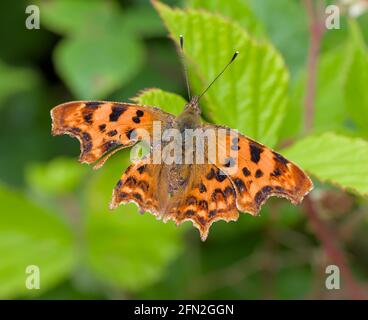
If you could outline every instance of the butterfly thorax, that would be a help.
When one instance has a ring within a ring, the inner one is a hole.
[[[201,117],[200,119],[201,110],[199,106],[199,98],[198,96],[194,96],[190,101],[189,103],[185,105],[184,110],[176,119],[176,122],[179,130],[182,132],[186,129],[195,129],[200,127],[201,125]]]
[[[192,152],[195,150],[186,150],[184,147],[188,132],[187,129],[192,129],[194,130],[201,127],[201,121],[200,114],[201,112],[198,101],[198,97],[193,97],[188,104],[186,104],[182,113],[176,117],[174,127],[179,130],[183,139],[176,142],[181,144],[177,147],[182,149],[182,161],[167,165],[163,167],[160,174],[163,181],[157,195],[160,200],[161,207],[163,211],[166,211],[168,205],[172,205],[181,198],[184,193],[184,191],[188,184],[192,169],[192,165],[184,163],[185,154],[188,152]],[[165,155],[162,156],[166,160]]]

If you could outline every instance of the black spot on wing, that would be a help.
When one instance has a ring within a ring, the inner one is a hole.
[[[75,135],[78,135],[81,131],[81,129],[76,127],[72,127],[74,128],[69,128],[71,129],[67,130]]]
[[[209,211],[208,216],[210,218],[215,216],[217,212],[216,208],[215,210],[213,210]]]
[[[146,165],[141,165],[143,166],[138,167],[137,171],[141,174],[145,171],[146,167]]]
[[[111,108],[112,112],[110,113],[109,118],[110,122],[113,122],[118,121],[119,117],[127,110],[127,106],[121,105],[116,105]]]
[[[192,210],[187,210],[185,213],[186,216],[190,216],[189,217],[194,215],[196,213]]]
[[[134,193],[133,196],[134,198],[140,201],[142,200],[142,198],[140,194],[136,193]]]
[[[237,178],[234,181],[235,184],[239,193],[241,193],[245,191],[246,191],[246,187],[244,183],[241,179]]]
[[[262,170],[258,169],[257,170],[255,174],[255,177],[258,178],[259,178],[263,176],[263,174]]]
[[[204,226],[206,223],[206,221],[204,217],[200,216],[198,218],[199,223]]]
[[[120,179],[116,185],[116,186],[119,190],[122,186],[122,180]]]
[[[191,196],[187,198],[186,203],[188,205],[196,205],[197,203],[197,199],[193,196]]]
[[[227,177],[225,173],[222,170],[218,169],[217,170],[215,176],[217,181],[219,182],[223,182]]]
[[[206,200],[202,200],[198,202],[198,206],[199,210],[202,210],[207,211],[208,209],[208,202]]]
[[[286,194],[287,193],[284,188],[280,187],[281,186],[276,186],[275,189],[278,193],[282,194]]]
[[[106,152],[110,150],[119,145],[117,141],[111,140],[112,141],[107,141],[107,142],[103,144],[103,148],[104,152]]]
[[[216,188],[212,194],[211,197],[212,200],[216,202],[216,201],[220,200],[225,199],[225,196],[223,192],[220,188]]]
[[[286,165],[290,162],[289,161],[283,157],[283,156],[276,152],[273,152],[274,156],[274,159],[278,162],[283,164]]]
[[[208,180],[212,180],[216,175],[216,174],[213,168],[212,167],[210,171],[206,176],[206,177]]]
[[[258,163],[260,159],[260,156],[263,151],[262,147],[261,146],[256,144],[253,142],[254,143],[250,143],[249,147],[250,149],[251,161],[255,163]]]
[[[207,190],[206,186],[202,183],[200,183],[199,188],[200,193],[203,193],[207,191]]]
[[[98,126],[100,127],[99,128],[100,132],[104,132],[106,128],[106,124],[102,124]]]
[[[128,198],[128,194],[124,192],[120,192],[122,193],[119,193],[119,196],[120,200],[124,200]]]
[[[90,150],[91,152],[91,150],[93,146],[92,141],[88,141],[90,142],[85,143],[83,147],[83,154],[88,153]]]
[[[117,130],[112,130],[108,132],[107,135],[111,137],[115,136],[117,134]]]
[[[244,176],[247,177],[251,175],[251,173],[247,167],[244,167],[242,170]]]
[[[91,124],[93,123],[92,118],[93,114],[91,113],[85,113],[83,117],[86,123]]]
[[[132,121],[138,124],[139,122],[140,124],[140,119],[137,115],[136,117],[134,117],[133,116]]]
[[[280,168],[275,168],[274,170],[270,175],[270,176],[275,177],[277,177],[281,175],[282,174],[282,170],[281,172]]]
[[[131,187],[135,186],[137,181],[136,180],[134,177],[128,177],[125,182],[124,185],[129,186],[127,187]]]
[[[89,133],[85,132],[82,134],[82,139],[86,142],[92,141],[91,140],[91,135]]]
[[[228,168],[233,167],[235,164],[235,159],[231,157],[230,157],[226,159],[225,158],[225,162],[224,166]]]
[[[98,108],[102,103],[97,101],[93,101],[89,102],[86,102],[85,105],[87,108],[94,109]]]
[[[261,189],[261,190],[256,193],[255,197],[255,201],[258,206],[262,204],[268,196],[273,189],[273,187],[271,186],[266,186]]]

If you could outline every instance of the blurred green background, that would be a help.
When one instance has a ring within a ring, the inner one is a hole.
[[[73,0],[23,1],[0,1],[0,298],[75,299],[198,299],[266,299],[332,299],[364,297],[368,294],[368,61],[368,14],[362,8],[357,17],[348,18],[349,7],[341,8],[340,29],[325,30],[316,67],[313,127],[305,131],[304,104],[310,70],[308,51],[311,35],[305,2],[294,0],[213,0],[163,1],[170,7],[157,3],[155,8],[147,0]],[[164,224],[148,213],[141,215],[132,203],[110,212],[108,207],[113,187],[129,163],[128,150],[115,154],[98,172],[77,162],[79,150],[78,141],[67,136],[51,137],[50,109],[60,103],[77,99],[128,101],[146,88],[161,88],[139,94],[137,101],[156,105],[177,115],[186,98],[182,67],[169,33],[176,39],[183,33],[193,91],[198,94],[229,59],[235,50],[240,50],[239,58],[207,94],[202,102],[204,120],[231,126],[284,154],[310,173],[315,183],[315,188],[308,200],[314,210],[304,206],[293,207],[286,199],[270,199],[256,218],[243,213],[236,223],[218,222],[212,226],[208,240],[202,244],[197,230],[188,222],[178,228],[171,222]],[[340,265],[341,290],[326,290],[326,267],[331,264]],[[29,30],[25,27],[26,7],[35,3],[40,9],[40,29]],[[25,285],[28,265],[40,266],[40,290],[28,290]],[[321,12],[331,1],[312,1]]]

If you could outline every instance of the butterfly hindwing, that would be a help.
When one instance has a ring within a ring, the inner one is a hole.
[[[236,207],[236,193],[230,179],[213,164],[195,164],[190,167],[190,176],[187,184],[183,191],[173,198],[170,206],[167,210],[166,220],[173,220],[178,224],[187,221],[192,221],[193,225],[199,229],[202,241],[206,239],[208,234],[209,229],[213,222],[220,220],[231,221],[236,221],[238,218],[238,211]]]
[[[150,212],[156,216],[160,216],[160,204],[161,200],[159,196],[157,180],[158,181],[162,165],[149,163],[146,157],[131,164],[126,170],[123,175],[114,188],[112,198],[110,205],[110,209],[115,209],[119,204],[132,202],[138,205],[142,213],[146,211]]]
[[[199,229],[202,240],[206,240],[209,229],[213,222],[220,220],[231,221],[236,221],[238,218],[238,211],[236,207],[236,193],[230,178],[220,172],[218,168],[211,164],[194,165],[189,168],[187,180],[183,189],[170,195],[168,184],[162,183],[158,184],[167,173],[168,167],[164,165],[147,163],[146,159],[142,159],[128,167],[122,177],[118,182],[114,189],[110,208],[112,209],[123,203],[133,202],[139,206],[141,212],[148,211],[164,221],[172,220],[177,224],[187,221],[192,221],[193,225]]]
[[[81,147],[80,161],[86,163],[92,163],[116,148],[122,148],[130,146],[138,140],[142,138],[138,129],[144,129],[151,135],[153,121],[160,121],[165,122],[172,121],[173,116],[157,108],[126,103],[122,103],[99,101],[78,101],[61,104],[51,110],[52,124],[52,135],[68,134],[75,137],[80,141]]]

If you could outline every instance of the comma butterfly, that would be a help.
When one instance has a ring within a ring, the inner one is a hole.
[[[141,140],[148,142],[151,151],[147,155],[133,162],[127,169],[114,188],[110,208],[114,208],[123,203],[133,202],[139,206],[141,212],[148,211],[164,221],[173,220],[178,224],[190,220],[199,231],[202,240],[206,240],[211,224],[217,220],[236,221],[239,215],[238,210],[257,215],[263,203],[271,196],[285,197],[294,204],[298,204],[313,187],[311,180],[299,167],[271,149],[229,128],[210,124],[201,124],[199,99],[237,56],[237,52],[223,70],[200,96],[193,97],[178,117],[154,107],[125,103],[102,101],[82,101],[68,102],[57,106],[51,110],[52,128],[52,135],[68,134],[79,139],[81,147],[80,162],[90,164],[95,162],[95,168],[100,168],[112,154]],[[194,137],[199,141],[198,132],[209,139],[203,139],[201,152],[198,144],[194,146],[187,143]],[[159,150],[161,161],[155,161],[154,153]],[[195,154],[196,161],[183,161],[183,158],[193,160]],[[183,37],[179,41],[183,49]],[[167,132],[174,138],[169,140]],[[214,156],[210,156],[212,151],[216,151]],[[198,161],[198,155],[202,157],[202,161]]]

